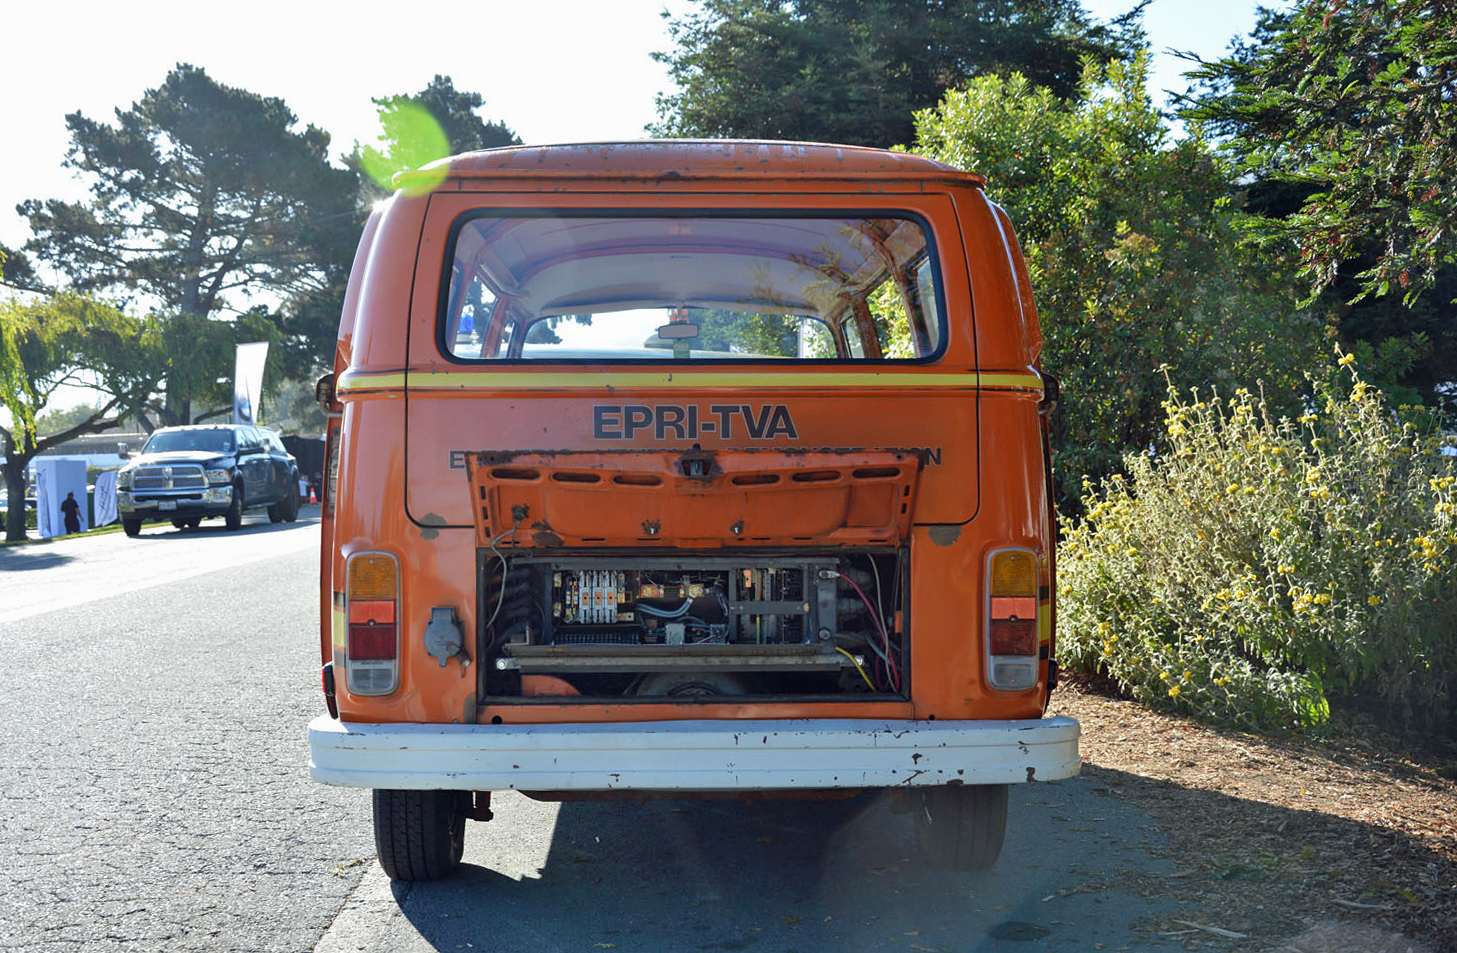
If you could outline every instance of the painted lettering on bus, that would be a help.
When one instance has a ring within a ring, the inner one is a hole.
[[[724,440],[746,438],[751,440],[798,439],[799,433],[787,406],[780,404],[754,406],[739,404],[713,404],[704,409],[695,405],[595,405],[593,409],[593,437],[600,440],[634,440],[641,434],[656,440],[695,440],[705,435],[715,435]]]

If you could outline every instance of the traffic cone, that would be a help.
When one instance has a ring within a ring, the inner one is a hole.
[[[308,503],[314,505],[318,504],[318,500],[314,488],[310,485],[310,491]]]

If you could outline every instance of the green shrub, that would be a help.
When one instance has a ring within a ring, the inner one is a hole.
[[[1166,452],[1127,458],[1127,475],[1085,489],[1086,518],[1067,533],[1060,556],[1061,656],[1073,668],[1104,672],[1144,702],[1238,724],[1314,726],[1327,719],[1330,697],[1350,697],[1408,725],[1451,729],[1455,724],[1451,681],[1457,665],[1457,462],[1441,453],[1443,441],[1430,415],[1419,408],[1389,409],[1342,355],[1350,382],[1337,371],[1314,385],[1313,411],[1295,420],[1271,420],[1263,399],[1240,390],[1231,399],[1183,397],[1170,385],[1165,417]]]

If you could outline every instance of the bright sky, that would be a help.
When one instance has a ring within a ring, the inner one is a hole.
[[[6,5],[0,49],[0,133],[0,241],[14,248],[29,238],[28,225],[13,209],[24,198],[81,198],[81,187],[61,165],[68,143],[63,116],[77,110],[95,120],[110,120],[181,61],[202,67],[219,82],[283,98],[301,121],[329,130],[339,151],[347,151],[355,140],[372,141],[377,131],[371,97],[418,92],[437,72],[452,76],[457,88],[485,96],[485,118],[503,121],[529,143],[641,138],[655,115],[654,96],[668,88],[665,70],[648,55],[669,48],[663,9],[680,12],[691,7],[689,0],[485,0],[459,5],[438,2],[322,4],[313,0],[256,0],[248,4],[199,3],[194,0],[73,0],[64,3],[18,2]],[[1154,0],[1144,16],[1154,50],[1187,49],[1211,58],[1254,24],[1254,0]],[[1156,57],[1152,89],[1183,89],[1180,62],[1161,52]],[[1105,18],[1124,11],[1136,0],[1083,0],[1094,16]]]

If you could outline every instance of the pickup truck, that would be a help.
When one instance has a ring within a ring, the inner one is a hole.
[[[239,529],[245,509],[267,506],[271,522],[296,521],[300,505],[298,462],[284,448],[277,434],[267,429],[241,425],[202,425],[157,429],[139,452],[119,471],[117,481],[118,513],[127,536],[138,536],[144,519],[169,519],[177,529],[196,528],[204,517],[222,516],[229,531]]]

